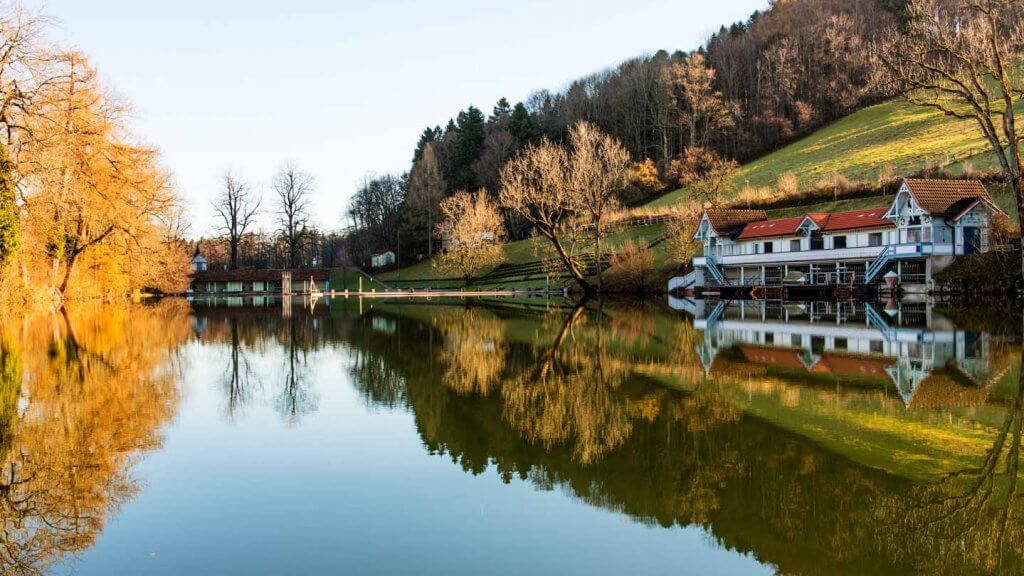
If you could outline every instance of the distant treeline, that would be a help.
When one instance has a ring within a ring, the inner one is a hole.
[[[767,11],[753,13],[746,21],[724,26],[695,52],[660,52],[633,58],[609,69],[572,81],[564,91],[539,90],[515,105],[502,98],[488,114],[471,105],[444,125],[425,128],[415,146],[408,173],[368,177],[349,205],[352,228],[348,246],[357,262],[382,249],[400,250],[405,263],[438,251],[438,240],[431,240],[440,201],[455,191],[484,188],[496,194],[499,170],[519,149],[542,138],[563,142],[570,125],[585,119],[621,141],[636,162],[656,168],[663,188],[677,185],[679,160],[688,149],[697,148],[743,162],[809,133],[824,124],[891,95],[879,80],[882,69],[872,50],[886,29],[899,23],[906,0],[776,0]],[[510,218],[507,224],[512,236],[521,231],[521,224]]]

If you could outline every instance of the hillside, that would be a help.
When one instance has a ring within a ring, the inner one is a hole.
[[[779,177],[789,170],[796,174],[801,190],[810,190],[821,179],[839,172],[852,182],[876,182],[880,172],[889,165],[895,177],[938,165],[957,173],[968,163],[979,169],[991,168],[992,156],[984,151],[984,143],[972,122],[952,119],[934,111],[913,106],[902,100],[893,100],[858,111],[774,152],[741,166],[736,177],[737,188],[744,186],[774,186]],[[533,239],[509,243],[505,249],[506,261],[477,284],[484,288],[501,286],[533,287],[544,286],[546,281],[538,265],[537,247],[539,240]],[[433,269],[429,260],[403,269],[381,275],[381,279],[405,287],[434,285],[459,286],[464,283],[455,278],[446,278]],[[770,216],[786,216],[808,211],[829,211],[879,206],[887,203],[890,197],[878,196],[769,210]],[[663,225],[633,227],[622,231],[612,240],[613,244],[629,239],[656,242],[666,230]],[[670,274],[675,265],[663,244],[655,247],[656,267],[664,276]],[[656,209],[670,206],[682,200],[687,191],[681,189],[661,196],[646,206]],[[996,186],[992,191],[994,198],[1009,215],[1016,216],[1012,198]]]
[[[973,121],[949,118],[936,111],[914,106],[901,99],[897,99],[863,109],[822,128],[802,139],[742,166],[734,182],[739,189],[746,184],[757,187],[774,186],[781,175],[791,170],[797,176],[801,189],[811,188],[820,180],[838,172],[853,182],[865,181],[875,182],[883,168],[890,165],[894,176],[914,172],[931,166],[949,167],[955,171],[968,161],[976,168],[987,168],[993,159],[984,153],[985,144]],[[651,206],[673,205],[682,198],[684,190],[678,190],[652,201]]]

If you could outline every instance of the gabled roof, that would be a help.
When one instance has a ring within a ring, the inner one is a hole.
[[[817,227],[819,229],[823,228],[829,217],[829,214],[825,213],[808,213],[803,216],[804,219],[807,219],[814,223]]]
[[[904,182],[918,206],[930,214],[935,215],[955,216],[963,209],[964,201],[978,199],[984,202],[996,210],[1001,212],[992,200],[984,186],[978,180],[924,179],[906,178]]]
[[[893,222],[884,218],[886,207],[867,209],[839,212],[831,214],[811,213],[800,216],[756,221],[745,224],[740,232],[735,238],[739,240],[748,240],[775,237],[793,236],[798,235],[801,226],[808,220],[812,222],[823,232],[830,232],[887,227],[895,226]]]
[[[807,369],[800,358],[801,349],[795,348],[778,348],[770,346],[757,345],[753,344],[740,344],[736,346],[741,352],[744,358],[747,362],[777,367],[804,370]]]
[[[822,229],[826,232],[859,229],[887,227],[892,227],[894,223],[884,217],[887,211],[887,207],[874,208],[839,212],[829,215]]]
[[[738,233],[744,225],[750,222],[766,220],[767,216],[765,210],[747,210],[725,209],[720,209],[716,210],[708,210],[704,213],[712,229],[720,236],[728,236]]]
[[[793,236],[798,234],[799,228],[804,220],[804,216],[793,217],[765,220],[747,223],[739,234],[736,239],[742,240],[760,238],[784,236]]]

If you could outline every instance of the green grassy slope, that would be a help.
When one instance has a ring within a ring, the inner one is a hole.
[[[913,106],[900,98],[863,109],[826,126],[798,141],[742,166],[737,173],[735,183],[739,188],[748,182],[752,186],[774,186],[781,175],[788,171],[796,173],[801,190],[811,188],[819,180],[838,172],[852,181],[875,181],[883,167],[891,165],[895,176],[937,165],[958,167],[967,158],[979,169],[989,164],[988,154],[984,154],[985,144],[973,121],[952,119],[936,111]],[[652,201],[651,206],[673,205],[683,197],[684,191],[678,190]]]
[[[543,248],[548,241],[542,238],[532,238],[525,240],[510,242],[504,247],[505,257],[503,264],[489,275],[485,274],[474,285],[479,288],[490,289],[500,287],[535,288],[544,286],[547,281],[543,272],[538,267],[538,260],[544,256]],[[443,273],[433,268],[432,261],[426,260],[414,265],[380,275],[380,280],[403,288],[433,286],[460,287],[464,285],[463,281],[455,275]],[[652,242],[664,234],[665,225],[655,225],[631,227],[611,235],[608,240],[608,246],[616,246],[628,240]],[[656,261],[662,261],[668,257],[663,246],[656,246],[655,251]],[[566,283],[569,279],[552,277],[551,285],[561,285]]]

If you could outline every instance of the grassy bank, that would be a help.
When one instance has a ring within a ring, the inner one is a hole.
[[[744,165],[738,171],[733,184],[740,188],[747,184],[755,187],[774,186],[782,174],[792,171],[796,176],[801,190],[810,189],[817,182],[838,172],[851,181],[877,181],[883,169],[891,170],[894,176],[911,173],[933,166],[948,166],[955,171],[963,168],[964,161],[969,161],[979,169],[991,165],[991,155],[984,153],[985,144],[972,121],[951,119],[938,112],[913,106],[900,98],[863,109],[822,128],[800,140]],[[684,198],[685,191],[681,189],[665,195],[652,202],[651,206],[674,205]]]

